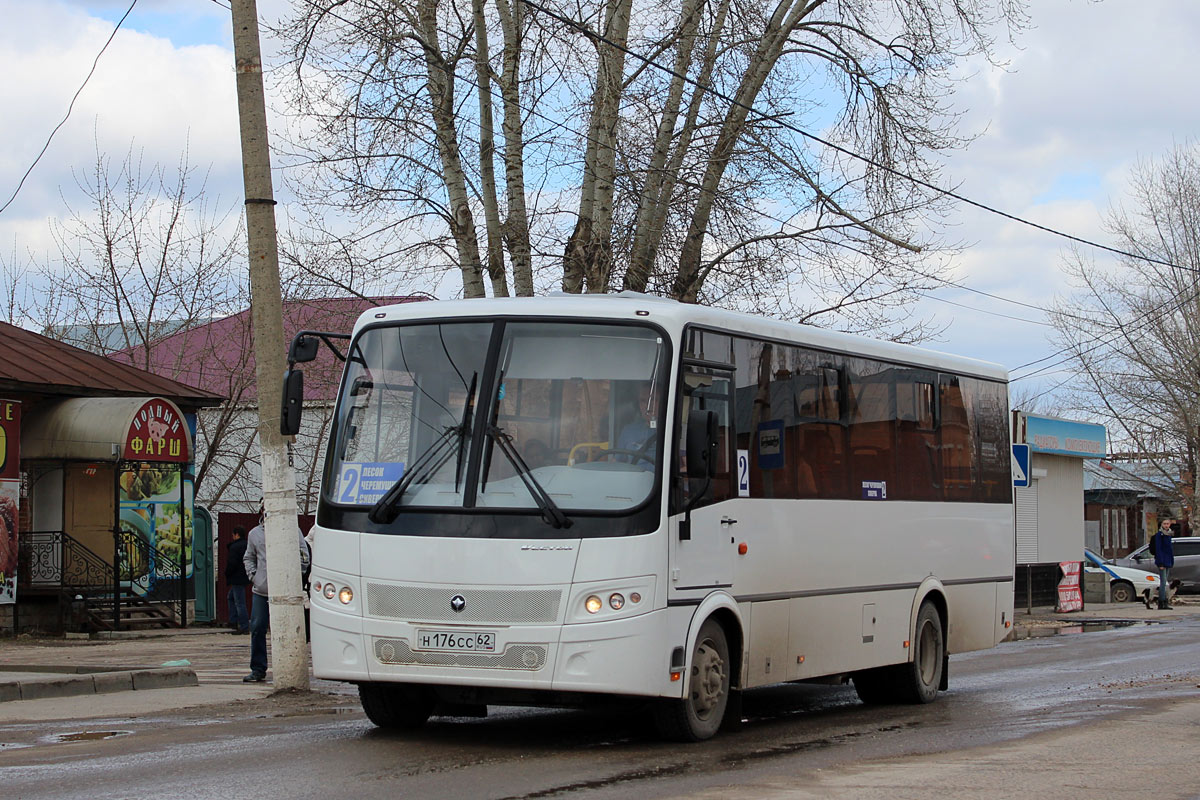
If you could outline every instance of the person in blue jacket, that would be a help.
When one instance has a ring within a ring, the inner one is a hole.
[[[1158,569],[1160,578],[1159,585],[1159,609],[1168,609],[1172,608],[1169,602],[1169,572],[1174,563],[1171,519],[1164,519],[1159,530],[1152,537],[1150,543],[1150,550],[1154,554],[1155,564]]]

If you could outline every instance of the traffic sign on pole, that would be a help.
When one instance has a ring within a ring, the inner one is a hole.
[[[1030,446],[1026,444],[1012,444],[1012,474],[1014,487],[1027,487],[1030,483]]]

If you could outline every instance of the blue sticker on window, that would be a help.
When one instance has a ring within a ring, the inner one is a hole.
[[[886,481],[862,481],[862,499],[867,500],[886,500]]]
[[[364,505],[377,503],[382,497],[401,476],[404,470],[404,463],[347,463],[342,464],[339,473],[335,498],[337,503]]]

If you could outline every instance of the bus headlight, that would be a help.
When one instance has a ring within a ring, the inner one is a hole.
[[[349,604],[353,599],[353,590],[349,587],[343,587],[338,594],[338,598],[342,604]]]
[[[325,583],[323,590],[323,596],[328,600],[332,600],[336,593],[337,589],[333,583]]]
[[[635,616],[651,612],[653,603],[647,601],[654,597],[655,580],[653,576],[638,576],[629,578],[589,583],[573,586],[566,623],[591,623]]]

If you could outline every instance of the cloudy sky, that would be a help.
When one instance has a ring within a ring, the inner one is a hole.
[[[1200,3],[1165,0],[1091,2],[1087,0],[1035,0],[1031,4],[1032,27],[1001,52],[1010,62],[1005,71],[974,64],[956,99],[965,132],[986,132],[969,148],[948,161],[947,180],[972,199],[1077,236],[1105,241],[1103,214],[1124,198],[1130,166],[1196,138],[1200,117],[1193,77],[1200,67],[1195,44],[1200,38]],[[238,203],[241,189],[229,11],[215,0],[141,0],[105,54],[66,122],[10,207],[0,215],[0,252],[7,261],[52,251],[48,220],[65,216],[78,198],[72,173],[94,165],[96,148],[119,157],[134,143],[147,163],[175,164],[186,147],[191,163],[209,172],[209,191],[224,203]],[[128,0],[0,0],[0,65],[9,79],[0,84],[0,99],[8,121],[0,130],[0,206],[8,199],[67,107],[115,24],[128,7]],[[1044,305],[1068,290],[1060,268],[1066,241],[966,206],[954,218],[953,235],[968,246],[956,263],[956,279],[975,289],[1033,305]],[[922,304],[920,311],[949,327],[936,348],[995,361],[1011,369],[1055,352],[1039,311],[948,288]],[[288,0],[259,0],[260,18],[277,19]],[[1056,382],[1053,375],[1038,380],[1044,389]]]

